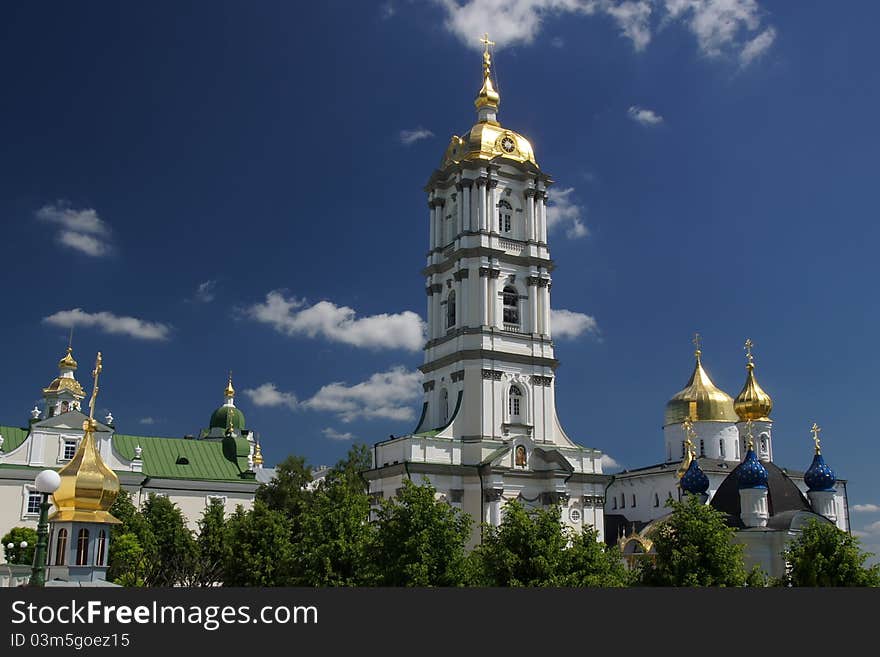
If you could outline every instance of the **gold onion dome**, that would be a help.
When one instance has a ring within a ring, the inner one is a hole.
[[[80,398],[85,396],[84,391],[78,381],[74,378],[72,373],[66,374],[66,370],[77,370],[78,364],[72,356],[72,347],[68,345],[66,354],[63,358],[59,360],[58,366],[62,373],[52,381],[47,387],[43,389],[43,393],[56,393],[65,390],[69,391],[75,396]]]
[[[483,57],[483,84],[475,100],[475,105],[478,111],[478,121],[465,136],[453,136],[443,158],[442,167],[463,161],[492,160],[498,157],[522,163],[530,163],[538,168],[531,143],[522,135],[501,126],[497,119],[496,111],[500,103],[500,94],[496,91],[491,74],[491,55],[488,47],[495,44],[486,36],[480,41],[486,45]]]
[[[735,411],[741,421],[769,421],[769,415],[772,409],[772,399],[760,386],[755,378],[753,357],[751,351],[752,344],[750,339],[746,342],[747,358],[747,377],[743,389],[736,398],[734,404]]]
[[[235,393],[232,382],[232,372],[229,373],[228,381],[227,385],[224,391],[224,396],[228,398],[229,397],[234,397]]]
[[[99,352],[93,377],[95,382],[90,403],[90,417],[83,422],[84,435],[74,456],[58,473],[61,479],[60,486],[53,495],[53,500],[57,510],[50,520],[57,522],[70,521],[77,521],[119,524],[119,520],[112,516],[109,511],[120,490],[119,477],[104,462],[95,443],[94,434],[97,424],[93,418],[95,401],[98,388],[97,383],[101,368],[101,356]]]
[[[59,361],[58,365],[59,369],[77,369],[78,365],[74,358],[72,356],[72,346],[67,347],[66,355]]]
[[[676,394],[667,402],[665,411],[664,426],[675,424],[680,424],[686,420],[693,422],[702,421],[731,422],[735,423],[738,419],[734,409],[733,399],[714,384],[702,365],[701,360],[701,352],[698,347],[695,353],[695,367],[686,387]]]

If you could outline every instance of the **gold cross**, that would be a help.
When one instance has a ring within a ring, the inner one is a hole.
[[[701,352],[701,338],[700,333],[696,332],[693,337],[692,342],[695,346],[695,354],[699,355]]]
[[[745,349],[748,361],[751,365],[753,362],[753,356],[752,351],[753,343],[750,338],[745,341],[744,349]]]
[[[485,45],[485,53],[489,53],[489,47],[496,45],[495,42],[489,40],[488,33],[485,33],[483,37],[479,41]]]
[[[92,373],[94,384],[89,406],[90,411],[89,420],[90,424],[94,423],[94,411],[96,399],[99,388],[98,384],[99,376],[102,371],[102,358],[101,351],[97,353],[95,368]]]
[[[820,442],[819,434],[822,429],[814,422],[811,428],[812,437],[815,444],[816,454],[820,454]]]

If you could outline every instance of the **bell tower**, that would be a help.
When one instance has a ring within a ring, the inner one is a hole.
[[[559,505],[563,521],[577,529],[587,524],[603,530],[604,487],[610,477],[601,473],[601,452],[578,445],[567,436],[557,417],[555,401],[556,359],[551,335],[550,298],[554,265],[548,247],[546,202],[552,179],[539,168],[530,140],[499,123],[500,96],[492,79],[492,42],[483,37],[482,85],[475,100],[477,122],[466,134],[453,136],[439,164],[425,187],[428,203],[428,249],[426,267],[422,270],[427,296],[427,339],[422,366],[424,397],[420,418],[412,433],[376,444],[374,468],[366,474],[373,496],[393,495],[404,479],[429,479],[443,497],[474,516],[475,540],[479,538],[480,522],[499,523],[505,501],[515,499],[537,506]]]

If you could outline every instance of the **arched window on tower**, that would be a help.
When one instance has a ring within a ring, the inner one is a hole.
[[[77,540],[76,566],[83,566],[88,564],[89,532],[87,529],[83,528],[79,530]]]
[[[659,497],[658,493],[655,492],[654,497],[654,507],[659,507],[660,504]]]
[[[455,291],[451,290],[447,298],[447,328],[455,327],[456,322],[456,300]]]
[[[449,403],[448,392],[446,388],[440,390],[440,426],[445,426],[448,421],[449,413]]]
[[[719,450],[721,458],[725,458],[725,448],[724,441],[723,439],[719,439]]]
[[[700,439],[700,456],[705,456],[705,448],[704,439]]]
[[[512,206],[507,201],[501,200],[498,205],[498,233],[511,233],[512,227]]]
[[[766,433],[762,433],[760,437],[760,450],[762,455],[767,455],[768,451],[768,436]]]
[[[522,393],[518,386],[511,386],[509,393],[509,413],[511,422],[519,420],[521,416],[521,409]]]
[[[68,535],[67,529],[61,528],[58,532],[56,542],[56,550],[54,564],[57,565],[66,565],[66,555]]]
[[[512,285],[504,287],[502,296],[503,300],[503,321],[507,328],[519,330],[519,296],[517,291]]]
[[[106,546],[106,534],[104,530],[101,530],[98,535],[97,539],[95,561],[95,566],[105,566]]]

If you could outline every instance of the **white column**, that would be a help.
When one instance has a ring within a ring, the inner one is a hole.
[[[538,241],[547,244],[547,238],[546,207],[546,192],[542,192],[536,202],[538,219],[537,223],[538,225]]]
[[[534,191],[527,188],[525,196],[525,202],[526,240],[535,240],[535,214]]]
[[[498,326],[497,311],[498,281],[498,271],[493,270],[491,277],[490,275],[489,296],[489,324],[492,326]]]
[[[429,251],[435,249],[436,223],[436,210],[432,199],[428,201],[429,210]]]
[[[535,278],[529,277],[528,289],[530,318],[529,321],[529,333],[540,333],[538,325],[538,293],[537,281]]]
[[[443,299],[443,289],[441,285],[440,291],[436,291],[436,287],[433,297],[434,301],[434,336],[438,338],[442,336],[444,331],[445,319],[441,303]]]
[[[479,276],[479,292],[480,314],[480,325],[483,326],[488,325],[488,317],[487,313],[488,301],[488,269],[481,267],[478,272]]]
[[[498,228],[498,181],[496,180],[492,180],[489,185],[490,186],[489,193],[489,206],[487,209],[489,219],[493,230],[499,233]]]
[[[468,326],[471,320],[470,309],[470,295],[469,291],[470,285],[469,272],[467,268],[462,268],[461,272],[468,275],[467,277],[460,278],[460,295],[461,293],[460,307],[461,317],[458,323],[462,326]]]
[[[545,329],[544,333],[549,337],[552,337],[552,330],[550,318],[550,311],[551,307],[550,298],[550,292],[551,284],[548,280],[547,285],[544,289],[544,325]]]
[[[466,184],[463,185],[462,194],[464,218],[464,230],[468,231],[472,230],[472,217],[471,194],[472,183],[466,180]]]
[[[434,339],[434,297],[433,292],[428,292],[427,311],[428,340]],[[431,282],[429,277],[427,284],[427,289],[430,291]]]
[[[478,179],[476,184],[478,188],[477,193],[477,209],[479,230],[487,230],[486,219],[486,191],[485,179]]]
[[[464,230],[464,203],[463,188],[460,183],[456,185],[457,191],[457,205],[456,228],[455,232],[457,236],[459,234]]]

